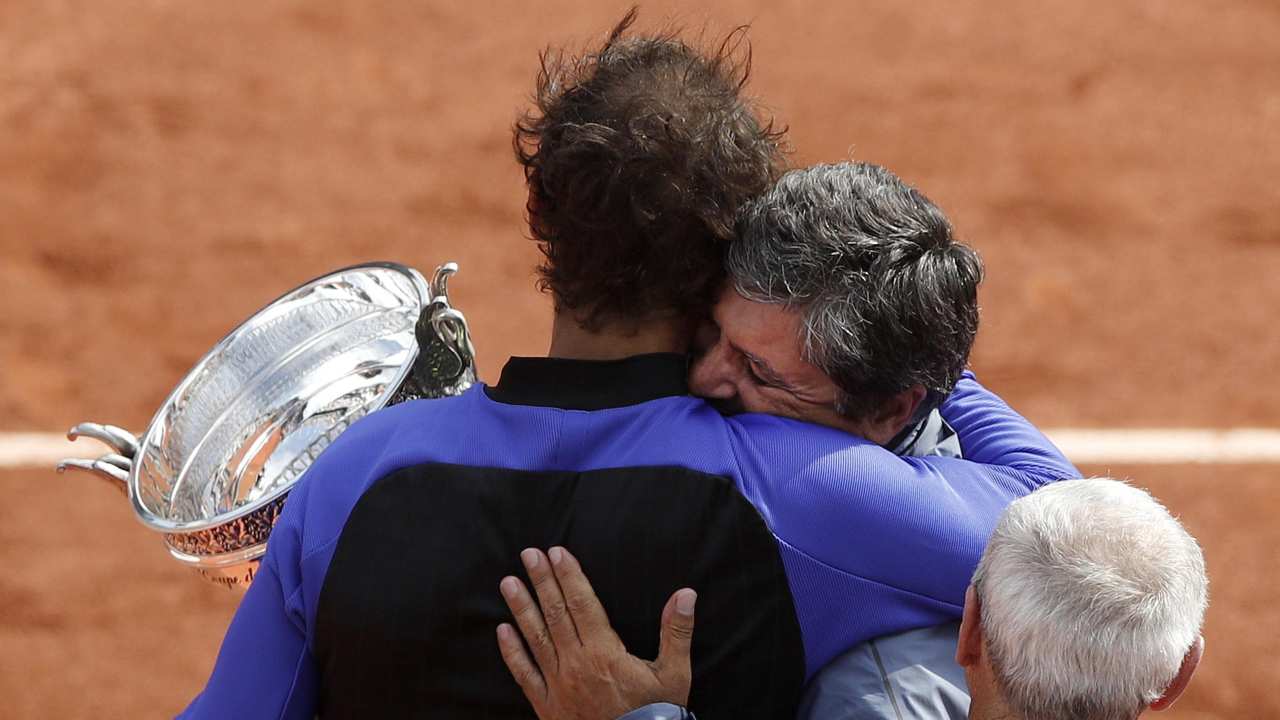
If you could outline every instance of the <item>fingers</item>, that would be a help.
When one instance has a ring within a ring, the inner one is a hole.
[[[691,679],[691,648],[694,625],[694,611],[697,595],[692,589],[682,588],[672,595],[663,611],[659,653],[653,668],[668,688],[679,688],[686,701]]]
[[[531,548],[521,551],[521,559],[533,585],[547,630],[557,647],[570,648],[581,644],[573,619],[569,614],[563,593],[546,554],[537,549]]]
[[[504,623],[497,627],[497,639],[501,655],[512,676],[535,709],[539,708],[547,693],[545,680],[538,668],[531,660],[515,630],[511,625]]]
[[[501,581],[500,590],[533,657],[541,671],[545,673],[554,673],[558,667],[558,656],[541,611],[521,581],[514,577],[508,576]]]
[[[611,626],[605,610],[595,593],[578,560],[564,547],[552,547],[548,553],[553,572],[563,593],[565,604],[582,643],[588,645],[620,642]]]

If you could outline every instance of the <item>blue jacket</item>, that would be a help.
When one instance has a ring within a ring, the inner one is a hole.
[[[806,678],[845,650],[870,638],[959,618],[970,577],[999,514],[1010,501],[1052,481],[1079,474],[1042,434],[967,373],[941,410],[958,435],[966,459],[899,457],[873,443],[830,429],[766,415],[721,416],[699,398],[669,395],[626,406],[579,410],[495,401],[489,388],[478,386],[456,398],[408,403],[375,413],[351,427],[320,457],[292,493],[274,531],[260,570],[231,623],[210,682],[183,715],[190,718],[313,718],[321,674],[314,657],[316,611],[329,567],[351,512],[371,486],[404,468],[432,462],[509,469],[583,472],[616,467],[677,466],[729,480],[764,519],[778,546],[802,636]]]

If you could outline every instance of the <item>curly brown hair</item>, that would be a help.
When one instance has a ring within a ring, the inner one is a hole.
[[[780,173],[783,131],[760,119],[742,91],[750,72],[751,54],[743,26],[732,31],[713,51],[704,53],[678,38],[675,31],[623,38],[638,14],[633,7],[610,33],[602,48],[576,57],[552,48],[542,51],[533,107],[514,124],[514,150],[528,180],[528,225],[546,260],[539,267],[539,288],[552,291],[558,310],[571,310],[586,329],[597,329],[605,322],[638,322],[658,316],[689,317],[705,311],[723,277],[723,259],[741,204],[766,190]]]

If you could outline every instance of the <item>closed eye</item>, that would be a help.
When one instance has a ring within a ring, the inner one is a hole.
[[[748,360],[746,364],[748,372],[751,377],[757,384],[768,387],[780,387],[778,384],[768,379],[758,370],[754,361]]]

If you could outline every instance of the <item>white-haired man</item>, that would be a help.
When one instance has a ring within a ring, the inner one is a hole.
[[[1194,538],[1148,493],[1111,478],[1054,482],[1011,504],[999,520],[968,590],[957,652],[971,695],[969,720],[1132,720],[1148,709],[1165,709],[1185,690],[1204,650],[1200,632],[1207,603],[1207,580],[1202,552]],[[577,562],[558,547],[533,581],[555,597],[543,603],[563,610],[545,616],[531,602],[512,607],[523,632],[545,632],[555,639],[556,667],[539,667],[518,647],[508,643],[504,651],[508,664],[543,719],[607,720],[621,710],[654,701],[627,714],[625,720],[660,720],[690,717],[676,705],[689,693],[688,653],[693,630],[692,603],[687,614],[672,611],[684,590],[679,591],[663,614],[663,644],[658,660],[648,664],[628,655],[616,637]],[[843,718],[836,705],[826,705],[812,720]],[[924,717],[907,708],[899,717]]]
[[[1130,720],[1149,708],[1159,710],[1171,704],[1187,686],[1204,650],[1200,631],[1207,603],[1207,580],[1202,553],[1194,538],[1149,493],[1110,479],[1085,479],[1052,484],[1012,503],[1002,516],[986,548],[967,595],[956,659],[965,669],[972,700],[970,719],[1009,717],[1027,720]]]

